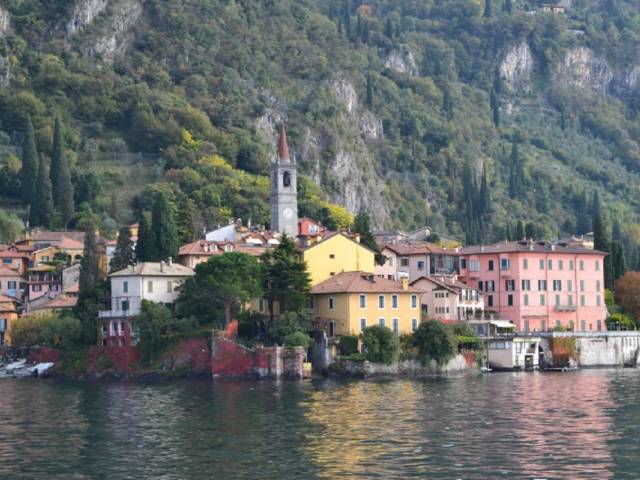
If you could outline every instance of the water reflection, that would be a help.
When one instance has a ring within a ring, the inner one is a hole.
[[[640,371],[617,371],[587,371],[565,374],[501,374],[421,381],[351,382],[224,382],[192,381],[164,383],[74,383],[29,380],[0,382],[0,479],[53,478],[217,479],[254,478],[452,478],[475,479],[498,478],[637,478],[640,467]]]

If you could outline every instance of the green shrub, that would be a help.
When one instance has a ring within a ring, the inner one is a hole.
[[[311,338],[305,333],[300,331],[296,331],[291,333],[284,338],[284,345],[288,347],[302,347],[308,349],[311,342]]]
[[[367,359],[366,358],[365,354],[358,352],[352,354],[351,355],[342,357],[342,360],[345,360],[353,362],[363,362]]]
[[[13,345],[18,346],[33,346],[44,345],[64,349],[73,348],[81,343],[81,327],[80,322],[77,318],[67,315],[59,316],[55,315],[32,315],[20,318],[11,324],[11,336]]]
[[[275,319],[269,328],[269,335],[273,342],[281,345],[285,344],[285,338],[289,335],[295,332],[306,332],[310,330],[311,322],[308,309],[300,312],[286,312]]]
[[[354,354],[358,352],[358,344],[359,342],[358,337],[351,335],[344,335],[340,338],[338,348],[341,356],[349,356]]]
[[[414,344],[423,360],[435,360],[438,365],[442,366],[449,360],[455,356],[457,349],[456,341],[453,335],[442,322],[435,320],[430,320],[420,325],[414,335]]]
[[[135,317],[134,322],[138,326],[140,339],[139,342],[140,356],[143,363],[149,365],[160,356],[167,344],[166,332],[172,321],[171,311],[163,305],[146,301],[143,301],[141,311],[139,315]]]
[[[377,325],[365,328],[362,334],[362,338],[365,356],[368,361],[375,363],[390,364],[398,360],[400,347],[398,338],[389,328]]]

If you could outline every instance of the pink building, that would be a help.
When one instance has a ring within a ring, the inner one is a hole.
[[[528,241],[504,242],[486,246],[472,246],[461,249],[460,280],[484,293],[485,310],[497,312],[514,323],[517,331],[546,331],[561,327],[576,331],[604,331],[607,314],[604,298],[604,263],[605,253],[587,248],[561,243],[552,243]]]

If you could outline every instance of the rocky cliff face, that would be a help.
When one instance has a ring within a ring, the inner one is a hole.
[[[103,12],[108,7],[109,0],[81,0],[76,4],[71,18],[66,24],[65,29],[68,36],[71,37],[87,28],[99,14]]]
[[[592,50],[584,47],[580,47],[568,51],[563,60],[558,67],[554,75],[554,82],[561,87],[569,89],[576,89],[589,90],[604,94],[609,90],[609,87],[614,78],[613,72],[607,61],[602,57],[596,56]]]
[[[400,73],[407,74],[413,76],[417,75],[417,67],[414,55],[410,50],[404,51],[392,50],[387,57],[385,61],[385,67]]]
[[[10,85],[11,71],[10,66],[7,60],[0,54],[0,88],[6,88]]]
[[[509,88],[514,91],[530,91],[532,77],[534,70],[534,60],[527,42],[523,42],[509,50],[504,59],[500,65],[500,73]]]
[[[142,13],[143,9],[141,2],[137,0],[120,0],[113,3],[111,7],[111,18],[109,26],[101,36],[97,39],[92,47],[88,49],[87,54],[92,58],[99,58],[106,63],[113,63],[116,55],[125,50],[131,40],[131,35],[129,35],[129,31],[135,24]],[[89,1],[96,2],[101,0],[91,0]]]
[[[6,34],[8,31],[10,27],[10,16],[9,12],[5,10],[1,5],[0,8],[0,37]]]

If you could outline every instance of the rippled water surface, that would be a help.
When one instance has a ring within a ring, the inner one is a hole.
[[[192,479],[425,478],[433,479],[640,478],[640,370],[588,370],[575,373],[553,374],[495,374],[423,381],[345,382],[227,382],[185,381],[166,383],[87,383],[40,380],[0,380],[0,479],[94,479],[102,478],[161,479]]]

